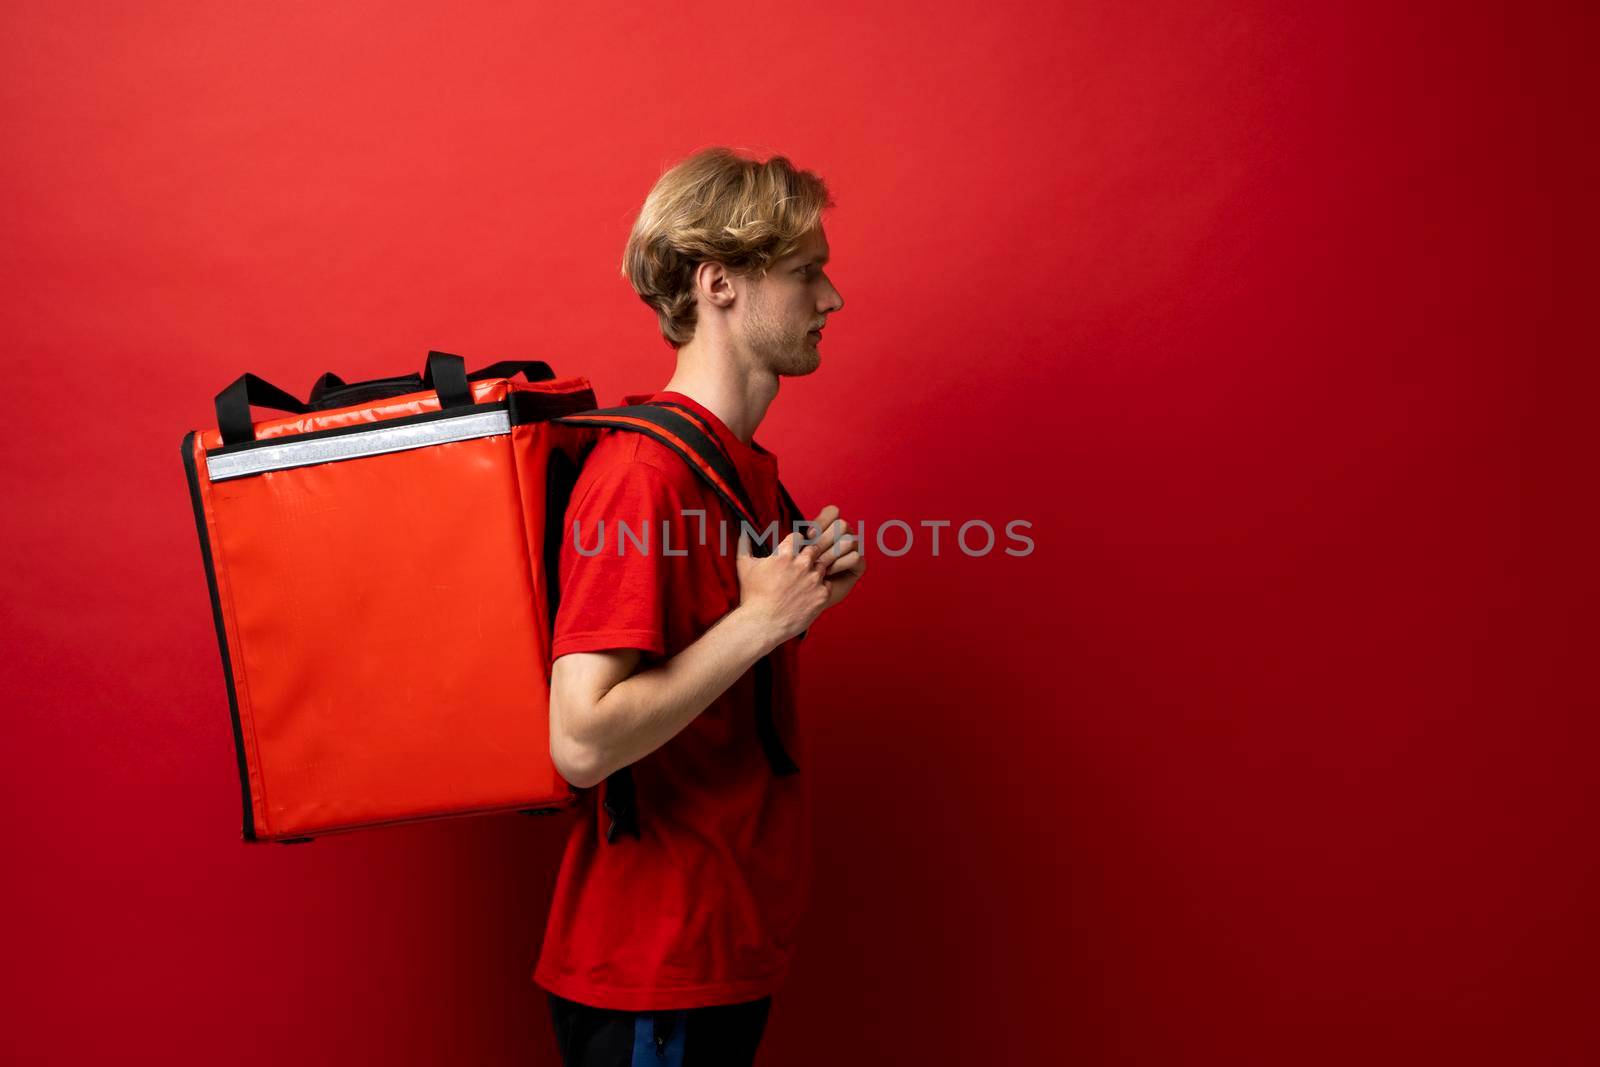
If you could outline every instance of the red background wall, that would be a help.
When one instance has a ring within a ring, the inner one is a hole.
[[[207,4],[67,5],[27,2],[3,14],[5,417],[5,880],[4,1045],[11,1061],[89,1062],[134,1051],[176,1063],[553,1063],[542,997],[529,981],[563,826],[513,816],[420,825],[285,848],[242,845],[226,703],[177,444],[222,385],[247,368],[302,392],[323,369],[363,378],[415,369],[430,346],[486,358],[537,357],[592,377],[605,403],[664,382],[672,360],[616,268],[631,215],[662,168],[704,143],[783,152],[833,184],[832,275],[845,297],[816,376],[788,382],[761,433],[806,508],[837,501],[852,518],[1031,520],[1034,555],[967,558],[948,546],[873,558],[866,581],[808,642],[805,694],[817,788],[819,884],[806,947],[769,1027],[763,1063],[1581,1063],[1597,1056],[1591,571],[1594,468],[1574,420],[1593,386],[1562,365],[1587,339],[1566,310],[1584,295],[1556,272],[1557,239],[1585,217],[1568,198],[1594,178],[1565,148],[1583,132],[1575,20],[1524,5],[1074,4],[681,5],[602,14],[586,5]]]

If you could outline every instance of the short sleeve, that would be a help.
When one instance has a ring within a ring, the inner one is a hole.
[[[657,549],[663,522],[681,513],[677,490],[663,471],[648,463],[630,459],[637,450],[630,448],[616,451],[617,462],[605,462],[588,478],[581,478],[565,514],[559,568],[560,593],[552,645],[552,657],[579,652],[630,648],[661,656],[666,650],[666,605],[670,576],[667,557]]]

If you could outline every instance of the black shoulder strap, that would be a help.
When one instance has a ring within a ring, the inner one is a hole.
[[[701,418],[686,407],[669,402],[654,402],[584,412],[552,419],[563,424],[595,426],[641,433],[659,442],[683,458],[752,532],[759,530],[758,518],[732,461]],[[757,735],[775,776],[795,774],[799,769],[782,745],[774,719],[774,667],[770,653],[755,664]],[[625,834],[640,836],[636,787],[629,767],[623,767],[606,777],[603,807],[610,819],[606,834],[608,844]],[[769,556],[777,543],[769,545],[763,540],[752,540],[751,551],[758,557]],[[786,491],[780,489],[786,506],[797,512]]]
[[[780,507],[783,513],[780,519],[781,533],[780,540],[795,528],[793,524],[807,522],[804,512],[795,502],[780,480],[777,484],[780,500]],[[652,404],[670,408],[681,413],[687,418],[693,421],[711,440],[716,441],[715,435],[702,416],[687,406],[673,401],[651,401]]]
[[[758,518],[731,459],[711,435],[694,422],[664,404],[649,403],[595,410],[560,417],[553,420],[564,424],[597,426],[645,434],[676,453],[710,486],[737,517],[755,531],[760,529]],[[752,545],[752,551],[758,556],[770,555],[771,547],[759,541]]]

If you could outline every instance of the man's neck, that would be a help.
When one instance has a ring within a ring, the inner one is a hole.
[[[687,359],[684,351],[680,351],[677,370],[661,391],[676,392],[692,399],[716,415],[739,440],[748,445],[778,390],[779,378],[770,371],[734,367],[725,362],[713,363],[695,358],[692,352]]]

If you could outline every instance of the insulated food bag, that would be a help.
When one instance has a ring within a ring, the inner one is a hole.
[[[429,818],[517,810],[561,810],[573,797],[549,758],[548,701],[551,623],[560,520],[584,446],[600,431],[551,421],[596,407],[585,378],[557,378],[543,362],[499,363],[469,375],[460,356],[430,352],[424,373],[348,385],[331,373],[318,380],[307,403],[247,373],[216,397],[217,428],[188,433],[182,448],[227,688],[247,841],[294,841],[335,832]],[[283,416],[252,424],[251,405],[276,408]]]

